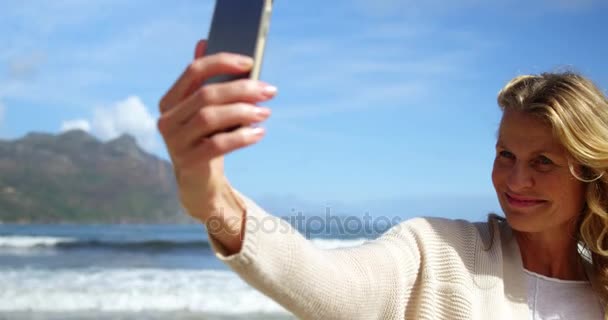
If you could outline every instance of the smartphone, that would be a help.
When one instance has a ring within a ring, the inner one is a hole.
[[[238,75],[221,75],[208,79],[205,84],[229,81],[242,78],[259,79],[272,9],[273,0],[216,0],[215,7],[211,24],[209,31],[207,43],[206,55],[210,55],[222,52],[228,52],[240,54],[252,57],[254,61],[254,65],[251,71],[247,73]]]

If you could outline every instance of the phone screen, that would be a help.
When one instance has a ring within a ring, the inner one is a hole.
[[[221,52],[231,52],[261,59],[261,57],[256,57],[256,50],[259,40],[261,32],[265,32],[261,26],[265,23],[263,20],[266,0],[217,0],[208,38],[208,43],[206,55],[209,55]],[[215,82],[221,82],[241,78],[250,77],[249,73],[237,76],[231,75],[224,75],[212,78],[206,83]]]

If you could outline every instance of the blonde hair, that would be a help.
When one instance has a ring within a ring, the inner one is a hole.
[[[587,78],[572,72],[561,72],[519,76],[510,81],[498,94],[498,103],[502,110],[515,109],[539,116],[551,125],[555,135],[567,150],[575,163],[570,163],[570,171],[574,177],[586,183],[586,205],[580,216],[576,237],[579,242],[581,261],[591,265],[588,271],[589,280],[605,307],[608,302],[608,175],[605,174],[608,169],[608,100],[603,92]],[[575,164],[581,171],[576,172]]]

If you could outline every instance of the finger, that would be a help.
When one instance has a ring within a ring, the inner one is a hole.
[[[163,113],[186,97],[190,95],[196,90],[208,79],[214,76],[225,74],[236,75],[245,73],[251,70],[253,63],[253,59],[246,56],[230,53],[219,53],[212,55],[198,58],[191,63],[167,93],[164,95],[159,104],[161,113]]]
[[[201,41],[197,42],[195,49],[194,59],[197,59],[204,56],[205,53],[207,48],[207,41],[205,40],[199,40]]]
[[[235,131],[217,134],[205,139],[194,148],[181,153],[176,157],[177,165],[183,169],[188,169],[217,157],[222,156],[235,150],[241,148],[257,143],[262,139],[265,133],[265,129],[261,127],[244,127]]]
[[[195,50],[194,58],[195,60],[202,57],[206,54],[207,46],[207,41],[205,40],[200,40],[197,44]],[[192,83],[190,87],[186,92],[194,92],[197,88],[200,85],[196,83]]]
[[[174,131],[187,122],[195,114],[202,108],[207,105],[221,105],[242,102],[253,104],[271,99],[277,92],[277,88],[273,86],[257,80],[244,79],[235,81],[208,85],[200,88],[197,92],[189,97],[179,105],[168,111],[160,117],[158,124],[158,129],[165,135],[172,135]]]
[[[172,145],[174,150],[178,152],[182,150],[191,148],[206,137],[219,132],[227,131],[228,128],[243,126],[248,126],[254,123],[258,123],[268,119],[271,113],[271,109],[244,103],[237,103],[233,104],[216,107],[208,107],[200,109],[198,113],[194,116],[173,136],[167,138],[168,143]]]

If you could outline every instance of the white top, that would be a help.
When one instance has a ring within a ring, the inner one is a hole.
[[[420,320],[513,320],[530,319],[530,310],[527,303],[528,289],[519,247],[511,229],[504,220],[492,216],[489,222],[470,223],[466,221],[435,218],[416,218],[398,224],[377,238],[357,247],[328,250],[320,249],[291,226],[288,221],[269,214],[249,198],[240,195],[246,220],[241,251],[230,255],[215,238],[209,234],[210,242],[217,256],[241,276],[245,281],[289,310],[299,319],[364,320],[376,319],[389,320],[415,319]],[[585,319],[578,315],[576,319]]]
[[[569,319],[592,320],[599,320],[603,319],[602,309],[599,301],[592,290],[589,282],[585,281],[570,281],[547,277],[527,270],[525,270],[528,286],[528,303],[531,313],[531,320],[560,320]]]

